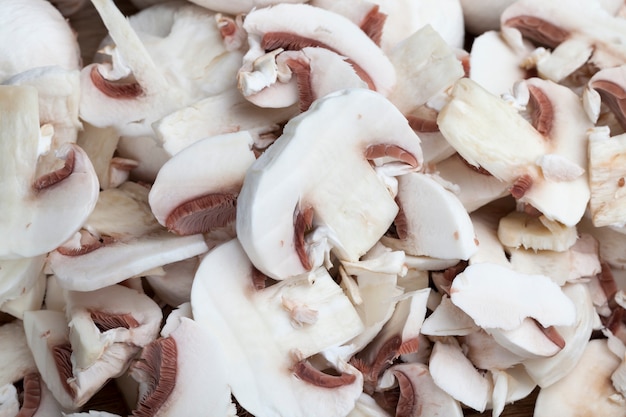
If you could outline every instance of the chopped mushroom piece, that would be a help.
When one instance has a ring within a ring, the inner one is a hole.
[[[208,411],[215,416],[227,416],[234,415],[234,406],[231,402],[231,392],[227,384],[229,368],[222,359],[224,355],[220,342],[207,328],[188,318],[182,318],[179,325],[167,337],[158,339],[145,346],[140,356],[131,366],[130,375],[139,382],[139,400],[133,416],[155,417],[205,415]]]
[[[199,233],[207,233],[215,229],[227,226],[235,221],[237,198],[247,170],[255,160],[252,136],[246,131],[238,132],[210,137],[197,142],[178,153],[161,167],[150,192],[149,197],[150,207],[156,219],[169,230],[179,235],[187,235]]]
[[[0,306],[11,300],[15,299],[32,289],[40,278],[45,262],[45,255],[11,260],[0,260]]]
[[[4,195],[0,203],[0,209],[4,214],[0,223],[0,227],[9,239],[3,239],[0,243],[0,259],[11,259],[38,256],[52,250],[71,237],[80,227],[95,206],[98,193],[98,181],[92,165],[84,151],[74,144],[66,144],[57,150],[57,157],[65,161],[62,168],[36,178],[39,140],[40,134],[37,89],[29,86],[0,86],[0,123],[3,127],[0,131],[0,152],[5,158],[0,167],[0,189]]]
[[[400,112],[380,94],[364,89],[350,89],[327,96],[315,102],[308,111],[290,120],[285,128],[285,132],[248,170],[237,203],[237,235],[248,255],[257,268],[272,278],[283,279],[309,271],[323,263],[328,251],[332,250],[341,260],[356,261],[374,245],[390,226],[398,211],[392,195],[381,179],[416,170],[420,167],[422,159],[418,138]],[[367,160],[381,160],[378,175]]]
[[[499,221],[497,234],[500,241],[505,247],[530,249],[535,251],[542,250],[549,250],[559,252],[564,252],[571,248],[577,240],[577,232],[575,227],[569,227],[554,221],[552,221],[543,216],[536,217],[520,211],[514,211],[503,217]]]
[[[33,356],[27,344],[23,323],[19,320],[0,325],[0,352],[2,352],[2,356],[0,356],[0,386],[17,382],[25,376],[37,370]]]
[[[618,401],[614,400],[616,392],[611,382],[611,375],[619,365],[619,360],[608,350],[606,340],[596,339],[588,342],[585,346],[582,356],[574,369],[559,381],[541,390],[537,398],[534,413],[534,417],[551,417],[555,415],[587,415],[611,417],[626,417],[626,407]],[[562,400],[567,397],[567,401]]]
[[[199,267],[192,289],[191,302],[194,319],[202,326],[212,332],[224,353],[222,360],[228,370],[227,381],[235,398],[242,407],[253,415],[280,415],[316,417],[344,416],[353,408],[362,391],[363,378],[360,372],[339,358],[333,363],[315,361],[315,356],[326,349],[342,345],[363,331],[363,324],[351,303],[323,267],[305,275],[292,278],[260,290],[254,289],[253,276],[257,273],[236,239],[217,247],[207,254]],[[331,373],[324,373],[325,368],[330,368]]]

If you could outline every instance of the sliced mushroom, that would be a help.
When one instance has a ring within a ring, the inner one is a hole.
[[[0,14],[2,18],[0,34],[0,54],[5,57],[0,72],[0,83],[16,74],[39,67],[52,66],[56,65],[69,70],[80,69],[80,55],[78,43],[70,25],[59,12],[50,2],[42,0],[10,0],[2,2]],[[14,33],[23,33],[19,38],[13,37]],[[22,28],[32,26],[31,30],[23,31]],[[49,45],[54,45],[53,49]]]
[[[590,340],[585,346],[583,353],[575,368],[559,381],[541,390],[537,398],[534,412],[536,417],[543,417],[552,416],[556,413],[599,415],[610,417],[619,417],[626,416],[626,408],[618,401],[614,401],[616,392],[612,385],[610,377],[619,364],[619,360],[608,350],[606,340],[602,339]],[[563,401],[564,396],[569,400]]]
[[[320,370],[314,366],[314,356],[326,349],[343,344],[363,331],[363,325],[356,311],[341,289],[324,269],[320,268],[306,275],[283,281],[261,290],[255,290],[252,277],[256,273],[237,240],[232,240],[212,250],[202,261],[193,284],[191,302],[194,319],[206,329],[211,329],[224,352],[223,362],[228,370],[228,382],[238,403],[253,415],[275,414],[295,416],[341,416],[349,413],[362,391],[363,380],[360,372],[344,362],[333,363],[330,367],[336,369],[335,375],[323,373],[327,361],[322,361]]]
[[[166,337],[157,339],[144,347],[140,357],[132,364],[130,372],[131,376],[139,382],[139,401],[132,415],[156,417],[187,415],[200,415],[210,410],[211,414],[218,416],[231,415],[233,407],[230,390],[227,384],[229,369],[223,359],[224,353],[220,351],[221,345],[215,334],[189,318],[182,318],[179,325]],[[192,388],[188,383],[193,380]]]
[[[5,302],[0,305],[0,311],[7,313],[19,319],[23,319],[23,315],[25,311],[36,310],[42,308],[46,289],[46,277],[42,270],[38,278],[31,287],[27,289],[18,297]]]
[[[11,260],[0,260],[0,306],[11,300],[16,299],[34,287],[39,279],[43,269],[45,261],[45,255]]]
[[[0,349],[3,353],[0,364],[0,386],[17,382],[25,376],[37,370],[33,356],[27,345],[26,337],[22,321],[17,320],[12,322],[4,324],[0,327]]]
[[[422,161],[419,140],[400,112],[380,94],[365,89],[351,89],[319,99],[308,111],[288,122],[285,132],[248,170],[237,204],[237,235],[248,255],[257,268],[270,277],[280,279],[300,274],[322,264],[326,252],[331,248],[341,260],[355,261],[372,247],[388,229],[397,213],[398,209],[390,192],[367,161],[387,158],[400,167],[394,169],[391,175],[418,169]],[[324,171],[321,181],[315,181],[315,175]],[[385,120],[384,126],[376,120]]]
[[[158,299],[167,304],[174,307],[190,301],[190,294],[194,276],[200,260],[198,256],[162,266],[162,273],[154,273],[145,276],[146,280]]]
[[[316,46],[326,48],[333,52],[348,58],[356,73],[373,89],[386,96],[390,93],[396,83],[396,74],[393,66],[381,49],[354,23],[342,15],[317,7],[305,4],[290,4],[286,3],[255,10],[247,14],[243,25],[248,34],[249,50],[244,57],[243,64],[238,75],[238,85],[244,96],[256,104],[265,107],[286,107],[296,102],[298,98],[297,85],[295,81],[281,82],[281,70],[275,61],[283,50],[299,50],[304,47]],[[325,31],[317,30],[320,23],[324,25]]]
[[[549,250],[559,252],[564,252],[571,248],[577,240],[577,231],[575,227],[568,227],[555,221],[551,221],[544,216],[533,216],[523,212],[515,211],[501,218],[498,225],[498,238],[504,246],[512,248],[521,248],[528,249],[536,251],[541,250]]]
[[[149,202],[153,213],[159,223],[178,235],[187,235],[199,233],[206,233],[234,222],[236,211],[237,197],[243,183],[246,171],[255,160],[252,137],[247,131],[244,131],[206,138],[178,153],[161,168],[150,191]]]
[[[535,388],[536,384],[528,375],[521,366],[516,366],[506,371],[494,370],[491,371],[494,385],[492,400],[492,416],[497,417],[503,412],[505,405],[527,397]]]
[[[0,245],[0,259],[11,259],[38,256],[54,249],[75,233],[93,209],[97,200],[98,188],[97,177],[86,154],[76,145],[66,144],[57,151],[57,157],[65,161],[63,168],[35,179],[40,134],[37,90],[33,87],[23,86],[0,86],[0,111],[2,115],[4,127],[0,133],[0,151],[6,158],[0,170],[0,178],[2,185],[3,197],[0,207],[3,213],[2,229],[12,239],[4,239]]]
[[[402,250],[411,255],[420,255],[436,258],[466,260],[476,252],[477,246],[473,227],[470,217],[460,201],[453,193],[445,188],[434,177],[420,173],[410,173],[398,177],[398,193],[396,199],[400,209],[395,221],[395,229],[399,238],[383,237],[381,242],[395,249]]]
[[[451,302],[449,296],[444,295],[440,303],[430,316],[425,319],[421,329],[421,334],[432,336],[464,336],[477,331],[479,328],[472,319],[458,307]]]

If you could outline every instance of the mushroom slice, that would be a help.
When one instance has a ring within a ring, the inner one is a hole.
[[[248,131],[253,138],[256,147],[262,149],[266,147],[278,137],[283,123],[298,113],[297,106],[276,109],[259,107],[246,100],[239,91],[232,89],[203,99],[191,105],[177,110],[154,123],[153,128],[160,143],[168,154],[174,155],[194,143],[204,138],[239,131]]]
[[[347,415],[362,391],[363,380],[360,372],[340,360],[332,364],[339,376],[322,372],[327,365],[321,364],[322,371],[314,367],[314,356],[329,348],[342,345],[363,331],[363,324],[351,303],[324,268],[319,268],[305,276],[294,277],[261,290],[255,290],[253,284],[253,267],[237,240],[233,240],[217,247],[207,254],[200,265],[192,289],[191,302],[194,319],[202,326],[212,332],[224,351],[223,363],[228,371],[228,382],[235,397],[241,406],[253,415],[323,416],[327,417]]]
[[[626,162],[626,133],[611,137],[599,137],[593,134],[589,139],[589,175],[591,192],[590,207],[593,225],[597,227],[608,226],[623,226],[626,222],[626,212],[624,208],[624,202],[626,198],[626,172],[623,167]]]
[[[505,330],[511,330],[521,325],[523,320],[528,317],[533,318],[545,327],[562,325],[566,326],[574,324],[576,312],[574,304],[563,292],[559,286],[546,276],[524,274],[496,264],[478,263],[469,266],[462,272],[454,278],[450,292],[452,302],[472,317],[477,324],[484,328],[497,328]]]
[[[389,56],[396,70],[398,82],[388,98],[405,114],[410,114],[421,106],[427,104],[429,100],[452,85],[464,75],[462,64],[456,57],[452,49],[432,26],[426,25],[404,40],[390,51]]]
[[[2,2],[0,9],[2,20],[0,27],[0,55],[4,56],[2,68],[0,72],[0,83],[15,75],[34,68],[49,66],[58,66],[68,70],[76,70],[80,68],[80,52],[76,36],[71,27],[61,14],[50,2],[41,0],[10,0]],[[18,33],[22,28],[27,27],[34,22],[38,22],[35,26],[18,38],[11,38],[12,34]],[[49,47],[49,45],[55,45],[54,49]]]
[[[57,251],[50,253],[48,260],[50,267],[60,281],[60,285],[66,289],[78,291],[91,291],[111,285],[161,266],[196,256],[206,252],[208,248],[201,234],[179,237],[165,231],[161,231],[129,241],[104,246],[91,252],[76,256],[64,255]]]
[[[303,4],[280,4],[255,10],[246,15],[243,28],[247,31],[250,48],[246,54],[238,76],[239,88],[246,97],[261,106],[277,107],[292,105],[297,94],[294,90],[296,83],[280,83],[280,72],[274,58],[283,50],[296,50],[312,46],[323,47],[348,58],[357,74],[373,89],[386,96],[395,87],[396,77],[394,67],[380,48],[354,23],[342,15],[314,6]],[[320,24],[324,25],[325,31],[318,30]]]
[[[45,255],[37,255],[39,256],[8,260],[0,260],[0,305],[4,305],[8,301],[15,299],[22,295],[34,287],[42,272],[45,261]]]
[[[626,66],[621,65],[616,67],[603,69],[595,73],[589,81],[583,93],[590,96],[588,98],[595,101],[596,111],[599,112],[599,107],[602,102],[609,108],[618,121],[622,128],[626,128],[626,109],[624,101],[624,96],[626,88]],[[597,121],[597,113],[596,114],[593,121]]]
[[[0,386],[17,382],[29,373],[36,372],[37,368],[32,354],[28,347],[23,324],[19,319],[14,321],[0,326],[0,351],[4,353],[0,358]]]
[[[583,354],[585,345],[591,335],[594,325],[595,312],[591,296],[586,284],[579,283],[575,284],[568,284],[563,287],[563,292],[576,306],[576,319],[574,325],[564,326],[555,326],[555,329],[562,338],[566,345],[552,357],[546,358],[529,359],[524,362],[524,367],[533,380],[541,387],[547,387],[564,377],[573,370]]]
[[[381,238],[393,221],[398,210],[391,194],[368,160],[380,161],[379,171],[386,167],[393,168],[391,173],[381,174],[383,178],[419,169],[422,159],[419,140],[402,115],[391,103],[378,93],[363,89],[349,89],[328,96],[315,102],[308,111],[289,121],[282,136],[248,169],[238,201],[236,226],[238,237],[254,265],[265,274],[277,280],[301,274],[321,265],[328,250],[333,250],[340,260],[356,261]]]
[[[192,415],[201,415],[209,410],[214,416],[228,416],[232,412],[231,393],[227,383],[229,370],[223,360],[224,352],[220,352],[221,346],[215,335],[196,322],[188,318],[180,318],[180,324],[167,337],[157,339],[143,348],[141,355],[131,366],[130,375],[139,382],[139,401],[132,415],[158,417]],[[193,386],[189,386],[189,381],[194,381]]]
[[[462,417],[463,413],[459,402],[435,383],[427,365],[418,363],[403,363],[392,366],[387,372],[393,375],[397,381],[400,392],[400,397],[396,409],[395,416],[401,416],[423,417],[432,416],[439,416]]]
[[[422,255],[437,258],[466,260],[476,252],[477,246],[473,227],[470,217],[460,201],[453,193],[445,188],[434,177],[421,173],[410,173],[398,177],[398,193],[396,199],[400,209],[395,221],[395,229],[399,239],[388,237],[382,237],[381,242],[386,245],[399,250],[403,250],[410,255]]]
[[[194,276],[199,263],[199,257],[194,257],[162,266],[163,273],[155,273],[144,276],[158,299],[167,304],[174,307],[190,301],[190,294]]]
[[[485,410],[488,402],[491,397],[493,388],[491,380],[480,373],[463,353],[459,345],[455,343],[446,343],[438,341],[434,345],[430,358],[429,367],[430,373],[436,385],[456,400],[480,412]]]
[[[445,105],[439,114],[438,123],[443,134],[465,160],[472,165],[481,167],[510,185],[511,194],[521,202],[530,204],[550,219],[572,226],[581,220],[589,199],[589,189],[584,169],[586,162],[586,132],[592,126],[584,111],[579,97],[566,87],[545,80],[533,79],[525,82],[531,98],[531,106],[534,110],[533,125],[527,122],[513,107],[468,79],[460,79],[451,92],[452,100]],[[556,196],[567,195],[566,199]]]
[[[525,398],[535,389],[536,385],[532,379],[528,375],[520,365],[504,371],[500,370],[492,370],[491,372],[494,386],[492,400],[493,417],[498,417],[502,412],[506,404],[514,403],[516,401]]]
[[[610,352],[605,339],[594,339],[585,344],[582,356],[573,370],[557,382],[541,390],[537,398],[534,413],[534,417],[544,417],[557,415],[594,415],[610,417],[621,417],[626,416],[626,409],[623,404],[615,400],[617,393],[611,383],[611,375],[619,365],[619,359]],[[567,401],[562,400],[567,397]]]
[[[432,313],[424,321],[421,328],[421,333],[425,335],[434,336],[463,336],[477,331],[479,328],[472,319],[458,307],[451,302],[449,296],[444,295],[440,303]]]
[[[577,232],[574,226],[569,227],[554,221],[552,221],[543,216],[536,217],[520,211],[514,211],[500,219],[498,226],[498,237],[502,244],[507,247],[537,250],[550,250],[558,252],[564,252],[571,248],[575,243],[577,239]]]
[[[0,227],[10,239],[3,239],[0,245],[0,259],[11,259],[38,256],[54,249],[74,234],[94,208],[97,199],[98,189],[97,177],[87,156],[78,146],[70,144],[63,145],[57,152],[57,157],[65,161],[64,167],[35,179],[37,166],[39,139],[38,93],[34,87],[24,86],[0,86],[0,111],[3,129],[0,133],[0,149],[7,157],[0,169],[0,180],[3,197],[0,203],[0,209],[4,214]]]
[[[24,376],[22,383],[23,389],[23,399],[20,410],[16,417],[42,417],[62,415],[62,411],[61,406],[43,380],[38,372],[33,372]]]
[[[488,328],[484,329],[493,337],[495,341],[515,355],[526,359],[531,358],[539,358],[552,357],[564,348],[565,342],[558,332],[553,327],[543,328],[534,320],[530,318],[524,318],[520,325],[512,329]]]
[[[568,1],[553,1],[546,3],[539,0],[521,0],[510,5],[501,15],[501,26],[517,28],[527,38],[546,47],[554,48],[552,55],[538,67],[544,76],[558,81],[570,74],[587,61],[591,54],[591,62],[600,69],[621,65],[626,57],[626,33],[620,18],[612,15],[595,1],[577,3],[574,8]],[[597,27],[602,27],[603,31],[597,31]],[[565,65],[567,70],[562,70]]]
[[[66,313],[70,329],[69,337],[73,352],[72,357],[72,363],[75,370],[83,370],[88,368],[98,360],[105,359],[113,353],[111,347],[116,346],[120,348],[115,351],[116,360],[124,360],[123,354],[126,353],[126,360],[130,361],[130,355],[136,353],[135,347],[142,347],[153,341],[157,337],[161,323],[162,314],[158,305],[149,297],[134,290],[120,285],[112,285],[101,289],[89,292],[67,291],[66,296]]]
[[[36,310],[41,308],[43,304],[46,288],[46,278],[45,273],[41,271],[38,278],[31,287],[18,297],[11,300],[7,301],[0,305],[0,311],[7,313],[19,319],[23,319],[23,315],[24,311]]]
[[[504,347],[494,339],[494,337],[481,328],[479,330],[468,334],[460,339],[461,345],[467,356],[476,368],[488,370],[506,370],[522,362],[525,358],[512,352]]]
[[[253,140],[247,130],[208,138],[195,143],[177,154],[160,169],[149,195],[150,208],[160,224],[179,235],[187,235],[199,233],[206,233],[234,222],[236,211],[236,199],[243,183],[246,171],[255,160],[255,156],[252,150]]]

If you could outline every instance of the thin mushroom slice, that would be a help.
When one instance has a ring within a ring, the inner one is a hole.
[[[252,136],[246,131],[206,138],[192,145],[177,154],[161,168],[150,191],[149,197],[150,207],[157,221],[174,233],[181,235],[187,235],[199,233],[206,233],[234,222],[236,211],[236,200],[244,180],[245,173],[255,160]]]
[[[142,347],[156,339],[161,324],[162,314],[158,305],[147,296],[129,288],[119,285],[112,285],[101,289],[89,292],[68,291],[65,296],[66,304],[66,313],[70,329],[69,337],[73,352],[72,357],[72,362],[75,369],[83,370],[88,368],[98,360],[105,358],[114,352],[109,348],[115,345],[123,348],[115,352],[117,359],[123,360],[122,355],[125,346],[132,347]],[[136,349],[127,349],[128,354],[134,354]]]
[[[430,357],[429,368],[431,375],[436,385],[456,400],[480,412],[484,411],[492,394],[493,387],[490,379],[478,371],[463,353],[460,346],[454,342],[446,343],[439,341],[435,343]]]
[[[354,23],[342,15],[317,7],[305,4],[280,4],[255,10],[248,14],[244,21],[244,28],[247,32],[250,48],[244,57],[243,64],[238,75],[238,85],[244,96],[263,107],[283,107],[293,104],[297,98],[296,82],[282,83],[280,70],[275,61],[275,57],[283,50],[299,50],[305,47],[316,46],[326,48],[348,58],[357,74],[373,89],[386,96],[390,93],[396,83],[396,74],[393,66],[381,49]],[[324,24],[325,31],[318,30],[319,24]]]
[[[308,274],[279,282],[262,290],[255,290],[253,282],[254,268],[236,239],[216,247],[204,257],[196,275],[192,289],[191,304],[194,318],[199,324],[213,333],[224,352],[223,362],[228,370],[228,382],[234,396],[244,409],[254,415],[276,414],[294,416],[321,417],[344,416],[351,410],[362,391],[363,378],[357,370],[339,359],[329,365],[336,370],[333,374],[323,372],[329,363],[315,360],[326,349],[342,345],[363,331],[363,324],[351,303],[324,268],[320,268]]]
[[[0,305],[4,305],[8,301],[15,299],[22,295],[34,287],[42,272],[45,261],[45,255],[37,255],[39,256],[10,260],[0,260]]]
[[[505,216],[500,219],[498,226],[497,234],[500,241],[505,247],[530,249],[535,251],[542,250],[549,250],[559,252],[564,252],[570,249],[574,245],[577,240],[577,231],[575,226],[569,227],[554,221],[549,220],[544,216],[533,216],[523,212],[518,211],[514,211]]]
[[[200,324],[188,318],[182,318],[179,325],[166,337],[157,339],[143,348],[141,355],[131,366],[130,374],[139,384],[139,400],[133,416],[158,417],[192,415],[201,415],[209,410],[214,416],[228,416],[232,412],[231,393],[227,382],[229,369],[223,359],[224,353],[215,334]],[[191,381],[194,382],[191,387],[187,384]]]
[[[29,373],[36,372],[37,368],[32,354],[28,347],[24,327],[22,321],[17,320],[12,322],[4,324],[0,327],[0,350],[3,354],[0,360],[0,386],[17,382]]]
[[[444,295],[440,303],[432,313],[424,321],[421,327],[421,333],[428,336],[464,336],[479,330],[479,328],[471,318],[459,308],[452,303],[448,295]]]
[[[190,295],[194,277],[197,268],[200,260],[198,256],[187,259],[163,266],[161,271],[150,274],[145,276],[146,280],[155,294],[157,299],[173,307],[175,307],[190,301]]]
[[[477,246],[473,227],[470,217],[460,201],[453,193],[445,188],[434,177],[420,173],[410,173],[398,177],[398,192],[396,200],[400,208],[398,215],[395,220],[395,229],[399,239],[384,236],[380,241],[386,245],[399,250],[404,250],[408,255],[427,256],[435,258],[466,260],[476,252]]]
[[[2,184],[3,198],[0,203],[0,208],[4,214],[0,227],[10,239],[3,239],[0,245],[0,259],[11,259],[41,255],[54,249],[74,234],[94,208],[97,199],[98,189],[97,177],[87,156],[77,145],[67,144],[58,149],[57,157],[65,161],[62,168],[35,179],[40,135],[37,91],[33,87],[21,86],[0,86],[0,107],[1,123],[4,127],[0,133],[0,149],[6,157],[0,168],[0,180]]]
[[[616,67],[603,69],[595,73],[589,81],[583,93],[583,97],[587,97],[591,100],[596,100],[595,105],[596,106],[594,121],[597,121],[598,114],[600,111],[600,104],[604,103],[617,119],[622,128],[626,128],[626,102],[624,101],[626,89],[626,66],[622,65]]]
[[[626,32],[620,19],[601,7],[600,2],[593,1],[579,2],[574,5],[566,1],[552,1],[547,3],[539,0],[522,0],[513,3],[501,14],[501,26],[517,28],[527,38],[539,44],[554,49],[551,56],[544,58],[544,62],[540,61],[539,69],[545,77],[559,81],[574,71],[588,60],[600,69],[621,65],[626,55],[625,41]],[[603,31],[598,31],[597,27],[602,27]]]
[[[8,314],[21,320],[25,311],[37,310],[42,307],[46,290],[46,275],[42,270],[37,279],[31,287],[24,292],[18,297],[11,300],[7,301],[0,305],[0,311]]]
[[[560,380],[546,388],[541,389],[537,398],[534,413],[534,417],[545,417],[558,415],[588,415],[612,417],[621,417],[626,416],[626,407],[617,399],[619,395],[615,390],[611,382],[611,375],[619,364],[619,359],[613,355],[608,348],[606,339],[596,339],[586,343],[582,355],[575,368]],[[562,400],[567,397],[567,401]]]
[[[403,363],[392,366],[387,372],[393,375],[397,382],[400,392],[400,397],[396,407],[395,414],[396,417],[424,417],[437,416],[462,417],[463,413],[461,406],[458,401],[445,391],[438,386],[434,381],[427,365],[419,363]]]
[[[472,317],[477,324],[484,328],[499,328],[505,330],[511,330],[520,325],[525,318],[534,318],[545,327],[561,325],[572,325],[575,321],[576,310],[574,304],[563,292],[559,286],[546,276],[523,274],[506,267],[495,264],[481,263],[470,265],[461,273],[454,278],[450,292],[452,302]]]
[[[161,231],[129,241],[104,246],[91,252],[77,256],[65,255],[57,251],[50,253],[48,260],[48,264],[57,277],[61,286],[65,289],[79,291],[91,291],[108,286],[149,271],[154,268],[189,258],[205,253],[208,249],[202,235],[198,234],[189,236],[179,237],[165,231]],[[95,265],[99,265],[98,269],[94,270]]]
[[[236,226],[238,237],[251,260],[260,271],[273,278],[280,279],[301,274],[321,265],[328,250],[333,250],[341,260],[356,261],[372,247],[388,229],[399,210],[392,195],[368,160],[379,161],[380,171],[387,166],[393,167],[392,174],[379,173],[383,178],[420,169],[422,158],[419,140],[400,112],[380,94],[364,89],[349,89],[328,96],[315,102],[308,111],[289,121],[283,135],[248,169],[238,201]]]

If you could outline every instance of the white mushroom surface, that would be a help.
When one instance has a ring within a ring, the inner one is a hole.
[[[626,416],[626,213],[624,209],[626,108],[626,7],[622,0],[314,0],[305,4],[299,0],[0,0],[0,213],[0,417],[100,416],[331,417],[570,415]]]

